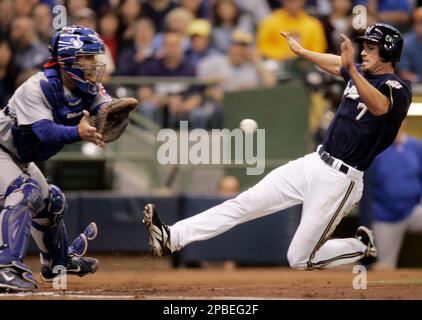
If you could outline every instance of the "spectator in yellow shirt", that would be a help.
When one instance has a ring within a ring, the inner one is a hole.
[[[305,10],[305,0],[281,0],[283,8],[275,11],[267,18],[262,21],[258,28],[257,41],[257,45],[260,53],[263,57],[280,61],[296,57],[289,48],[287,43],[280,35],[280,31],[286,31],[294,34],[296,38],[303,47],[309,50],[319,52],[325,52],[327,47],[327,43],[322,25],[318,19],[309,15]]]

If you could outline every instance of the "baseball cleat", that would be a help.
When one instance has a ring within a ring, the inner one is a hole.
[[[0,292],[18,292],[33,291],[37,289],[38,285],[32,273],[25,265],[14,262],[10,264],[6,265],[2,265],[0,268]]]
[[[157,207],[153,204],[147,204],[144,209],[143,214],[143,222],[145,226],[146,226],[150,236],[150,240],[149,242],[151,249],[152,253],[156,256],[165,256],[171,254],[170,237],[170,231],[168,226],[163,223],[159,218],[157,212]]]
[[[375,243],[373,233],[371,230],[363,226],[360,226],[357,230],[354,237],[363,243],[367,246],[367,250],[365,251],[364,258],[376,258],[377,256],[377,250],[375,246]]]
[[[87,251],[88,247],[88,240],[93,240],[97,237],[98,233],[98,229],[96,224],[95,222],[91,222],[85,229],[83,233],[81,233],[72,243],[70,247],[69,245],[68,251],[68,255],[71,256],[78,256],[80,257],[85,255]]]
[[[70,258],[70,262],[65,271],[61,270],[55,270],[51,266],[47,265],[43,265],[41,268],[41,276],[43,281],[50,282],[54,280],[54,278],[63,276],[64,275],[75,275],[81,277],[85,276],[89,274],[94,273],[98,270],[99,262],[97,259],[88,257],[82,257],[74,256]]]

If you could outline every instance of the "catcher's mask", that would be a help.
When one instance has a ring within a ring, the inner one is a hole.
[[[105,53],[105,49],[103,41],[97,32],[89,28],[82,27],[73,25],[74,26],[67,26],[57,32],[52,38],[49,47],[51,54],[50,62],[45,65],[46,68],[54,66],[58,64],[75,81],[77,88],[86,93],[96,95],[98,92],[98,86],[105,69],[105,64],[95,61],[96,55]],[[82,59],[79,57],[86,57],[86,59]],[[94,59],[90,59],[92,56]]]

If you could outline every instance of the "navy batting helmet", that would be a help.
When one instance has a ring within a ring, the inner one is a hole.
[[[398,62],[400,59],[403,47],[403,38],[401,33],[397,29],[390,25],[382,23],[377,23],[367,28],[364,35],[356,38],[355,41],[360,43],[366,40],[367,41],[378,43],[380,47],[379,50],[379,54],[383,62]]]

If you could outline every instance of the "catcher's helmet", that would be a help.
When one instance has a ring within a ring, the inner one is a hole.
[[[84,92],[96,95],[98,91],[98,82],[105,68],[105,64],[99,63],[93,64],[89,66],[84,66],[76,62],[77,56],[102,54],[105,53],[105,47],[102,39],[97,32],[89,28],[74,25],[72,26],[67,26],[62,29],[58,30],[52,38],[49,45],[49,49],[51,53],[50,63],[45,64],[47,68],[57,64],[64,69],[69,76],[74,79],[78,88]],[[86,73],[94,74],[97,80],[94,82],[86,79]]]
[[[378,43],[380,47],[379,50],[379,54],[383,62],[399,62],[403,47],[403,38],[401,33],[397,29],[390,25],[382,23],[377,23],[367,28],[364,35],[356,38],[355,41],[360,43],[366,40],[373,42]]]

